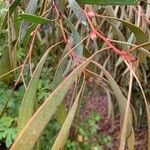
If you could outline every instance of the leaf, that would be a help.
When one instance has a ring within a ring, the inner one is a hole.
[[[53,86],[54,88],[62,81],[64,77],[71,69],[71,65],[72,61],[70,60],[68,61],[69,54],[66,55],[68,56],[63,57],[59,64],[58,65],[58,66],[55,73],[53,82]],[[82,42],[81,41],[80,35],[79,34],[72,23],[65,17],[63,16],[67,22],[70,28],[71,28],[72,34],[70,38],[69,38],[71,45],[79,45],[75,48],[74,52],[75,51],[79,58],[80,59],[83,55],[83,45],[78,43]]]
[[[56,111],[59,105],[61,104],[64,97],[68,90],[74,82],[76,79],[86,67],[90,62],[93,57],[97,55],[100,51],[98,51],[93,55],[81,64],[68,75],[61,83],[50,95],[39,108],[30,119],[27,123],[23,129],[19,134],[10,150],[20,150],[20,146],[22,149],[23,150],[31,150],[45,127],[51,118],[52,116]]]
[[[1,76],[10,71],[11,69],[10,61],[8,60],[10,60],[9,57],[8,51],[5,49],[5,50],[1,52],[2,57],[1,55],[0,60],[0,76]],[[5,76],[0,79],[4,81],[6,82],[9,82],[12,76],[12,75],[9,74]]]
[[[53,86],[54,88],[62,81],[64,77],[71,69],[71,65],[72,61],[70,59],[68,62],[68,57],[70,56],[66,55],[68,56],[63,57],[59,64],[58,65],[58,66],[55,73],[53,82]],[[79,34],[72,23],[65,17],[63,16],[67,22],[70,28],[71,28],[72,34],[70,38],[69,39],[69,40],[72,46],[73,44],[75,45],[79,45],[75,48],[74,52],[75,51],[79,58],[79,59],[82,58],[83,54],[83,45],[78,43],[82,42],[81,41],[80,35]]]
[[[148,100],[147,100],[145,95],[144,90],[137,76],[136,75],[136,74],[133,70],[133,74],[139,86],[143,96],[146,109],[147,115],[148,130],[148,137],[147,144],[148,142],[147,146],[148,144],[148,149],[150,149],[150,119],[149,115],[150,117],[149,107]],[[150,52],[144,48],[150,49],[149,48],[150,42],[145,42],[147,43],[144,43],[132,48],[131,51],[133,51],[137,50],[142,52],[150,58]]]
[[[39,16],[27,14],[20,14],[19,16],[19,20],[20,19],[27,21],[31,23],[38,24],[45,24],[50,22],[50,20]]]
[[[140,44],[148,41],[148,38],[144,31],[140,29],[140,28],[133,24],[121,19],[115,18],[117,17],[110,17],[108,16],[98,15],[98,17],[102,17],[103,18],[116,20],[121,22],[129,28],[130,28],[130,29],[134,34],[136,38],[138,44]]]
[[[38,0],[30,0],[27,7],[25,12],[26,14],[30,14],[30,15],[34,14],[37,8]],[[30,25],[28,22],[24,21],[22,21],[19,34],[19,42],[23,43],[22,42],[23,40],[28,28]]]
[[[0,125],[1,129],[2,127],[9,128],[14,120],[12,120],[14,119],[8,116],[5,116],[1,118],[0,121]]]
[[[149,58],[150,56],[150,52],[147,50],[145,49],[149,49],[150,43],[150,42],[146,42],[144,43],[143,43],[134,47],[133,48],[129,50],[131,52],[137,50],[142,52],[148,56]]]
[[[65,75],[69,72],[76,62],[71,60],[68,61],[67,59],[68,57],[64,58],[60,62],[55,73],[55,74],[53,82],[53,86],[54,88],[64,79]],[[71,29],[72,33],[69,39],[70,44],[73,45],[79,45],[74,49],[76,50],[74,50],[77,55],[80,61],[81,57],[82,59],[83,53],[83,45],[78,43],[82,42],[81,41],[81,39],[79,34],[72,23],[65,17],[63,16],[67,22],[69,26]],[[63,123],[66,116],[64,105],[63,102],[59,107],[58,111],[55,113],[55,117],[59,122],[60,123],[62,124]]]
[[[83,55],[83,46],[81,42],[81,38],[77,30],[73,24],[72,25],[72,21],[71,23],[66,17],[64,17],[68,24],[72,32],[71,37],[72,39],[73,37],[73,42],[74,46],[79,45],[75,48],[74,52],[75,51],[79,58],[81,58]]]
[[[12,143],[15,138],[16,134],[16,129],[11,127],[14,120],[14,119],[8,116],[5,116],[1,118],[0,121],[0,140],[4,140],[5,138],[6,147],[9,148],[10,147]]]
[[[63,124],[66,118],[67,114],[65,107],[65,104],[62,102],[58,107],[58,108],[55,114],[54,113],[54,118],[57,120],[60,125],[64,125]]]
[[[29,14],[34,14],[37,8],[38,2],[38,0],[30,0],[27,7],[25,12]]]
[[[61,61],[59,63],[56,70],[53,81],[52,86],[53,84],[53,89],[54,89],[63,81],[64,77],[64,71],[67,65],[67,61],[68,63],[67,58],[69,57],[63,57]]]
[[[128,150],[134,150],[135,142],[135,134],[133,129],[132,128],[132,133],[130,135],[127,139],[128,145]]]
[[[125,112],[123,122],[121,129],[121,136],[120,140],[119,149],[123,149],[123,150],[125,149],[126,137],[126,133],[128,129],[127,128],[129,117],[129,116],[133,114],[130,113],[132,113],[130,109],[131,100],[131,96],[133,84],[133,75],[132,71],[133,69],[131,65],[129,65],[125,60],[125,62],[128,67],[128,68],[130,71],[129,84],[128,82],[129,86],[127,99],[127,103],[125,107]],[[128,140],[131,140],[131,147],[127,147],[130,148],[133,146],[134,148],[135,137],[133,133],[133,128],[132,126],[132,131],[130,135],[128,136]]]
[[[86,18],[80,7],[76,1],[74,0],[68,0],[70,6],[73,11],[78,19],[83,25],[87,25],[86,20]]]
[[[113,19],[121,22],[125,25],[134,33],[136,40],[138,44],[144,43],[148,41],[148,37],[145,32],[135,25],[126,21],[113,17],[99,15],[97,16],[102,17],[109,19]],[[141,52],[139,54],[140,59],[140,63],[144,62],[146,58],[144,54]],[[118,66],[121,62],[119,59]]]
[[[18,36],[20,27],[20,23],[18,19],[18,13],[15,9],[14,13],[14,17],[15,15],[14,20],[14,30],[16,31],[14,31],[16,35],[17,38]]]
[[[13,128],[8,128],[10,129],[6,129],[5,131],[7,135],[6,136],[6,147],[9,148],[12,144],[16,136],[16,130]]]
[[[60,83],[61,83],[64,78],[64,72],[66,68],[68,62],[67,58],[69,57],[66,57],[62,59],[58,65],[57,69],[56,70],[52,84],[54,90]],[[54,116],[58,121],[61,125],[63,124],[67,114],[65,110],[64,104],[62,103],[59,107],[54,115]]]
[[[150,114],[149,109],[148,100],[146,98],[144,91],[140,82],[135,74],[134,75],[135,77],[137,82],[138,82],[140,88],[144,99],[144,101],[146,108],[147,116],[148,130],[148,139],[147,140],[148,150],[150,150],[150,116],[149,118]]]
[[[102,5],[137,5],[138,4],[136,0],[77,0],[77,2],[85,4]]]
[[[30,38],[31,33],[33,32],[36,27],[36,24],[32,24],[27,30],[26,34],[25,35],[22,43],[24,47],[26,47]]]
[[[44,64],[46,58],[50,51],[57,45],[61,43],[60,41],[59,43],[57,43],[49,48],[45,53],[38,64],[34,72],[32,77],[26,90],[23,98],[22,103],[20,107],[18,121],[18,133],[22,130],[26,123],[32,115],[33,114],[33,110],[35,102],[36,94],[37,91],[39,78]]]
[[[21,0],[14,0],[10,6],[9,9],[9,15],[11,15],[17,6],[20,4]],[[6,26],[8,13],[7,13],[5,17],[1,26],[1,29],[5,27]]]
[[[122,123],[124,116],[125,111],[127,102],[127,100],[122,93],[118,85],[114,79],[106,69],[102,66],[96,62],[94,61],[91,62],[93,63],[100,69],[101,69],[108,80],[111,87],[115,95],[117,102],[119,106],[121,120],[121,124]],[[132,114],[131,109],[129,109],[129,113],[127,126],[127,130],[126,137],[127,137],[131,134],[132,130]]]
[[[80,96],[84,85],[84,80],[81,88],[73,104],[73,105],[70,110],[64,123],[54,143],[52,147],[52,150],[57,150],[62,149],[65,144],[65,143],[67,139],[67,135],[68,137],[69,131],[70,129],[75,115],[77,108]]]

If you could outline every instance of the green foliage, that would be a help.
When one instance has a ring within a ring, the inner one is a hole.
[[[24,49],[20,47],[17,53],[17,57],[19,61],[23,60],[24,59],[26,55]]]
[[[5,100],[7,97],[11,92],[11,90],[9,90],[7,85],[2,82],[0,82],[0,88],[1,86],[0,95],[0,111],[1,113],[3,106],[2,108],[3,104],[4,106]]]
[[[7,46],[7,41],[6,34],[1,34],[0,39],[0,58],[1,58]]]
[[[1,115],[0,122],[0,142],[5,144],[11,150],[16,150],[47,149],[52,148],[52,150],[58,149],[62,149],[64,145],[67,150],[72,149],[74,150],[79,149],[103,150],[105,146],[111,148],[113,139],[106,134],[101,133],[102,116],[92,111],[89,115],[76,126],[76,117],[80,118],[80,114],[75,115],[82,106],[79,102],[83,95],[87,96],[86,86],[89,85],[93,88],[100,85],[103,92],[107,96],[108,102],[108,113],[113,123],[115,107],[119,108],[116,115],[120,117],[120,131],[119,144],[117,148],[123,150],[127,147],[132,150],[136,142],[135,141],[136,121],[139,126],[144,124],[145,130],[148,128],[148,147],[150,150],[150,120],[149,103],[146,97],[149,97],[149,84],[150,79],[149,70],[150,57],[149,46],[149,22],[148,20],[150,7],[147,3],[142,4],[137,7],[123,6],[124,5],[136,5],[139,3],[135,0],[73,0],[61,1],[57,0],[53,1],[41,1],[35,0],[25,1],[16,0],[12,1],[0,1],[0,81],[0,111]],[[74,135],[69,134],[75,129]],[[66,109],[64,103],[68,104]],[[103,5],[110,5],[104,7]]]
[[[53,120],[49,123],[48,124],[46,128],[44,130],[40,138],[41,148],[41,150],[49,150],[52,146],[55,140],[55,138],[59,129],[60,129],[60,126],[58,122],[54,119],[51,119]]]
[[[0,139],[1,143],[3,141],[5,141],[6,147],[9,148],[12,144],[15,139],[16,135],[16,128],[14,127],[12,127],[13,121],[14,121],[13,118],[12,118],[8,116],[5,116],[1,118],[0,121]]]
[[[45,18],[40,17],[35,15],[23,14],[22,14],[18,16],[18,19],[21,19],[32,23],[39,24],[45,24],[50,22],[50,20]]]
[[[103,150],[103,146],[107,147],[105,146],[111,147],[111,140],[112,140],[110,136],[103,134],[97,134],[100,129],[97,123],[100,121],[101,121],[101,115],[95,112],[91,112],[84,121],[83,119],[82,121],[77,128],[77,137],[76,141],[72,140],[68,140],[66,145],[66,149],[68,150],[71,149],[75,150],[76,149],[82,150],[83,149],[88,149],[95,150],[99,149]]]
[[[8,7],[7,7],[5,2],[0,2],[0,27],[2,22],[2,21],[8,10]]]
[[[99,5],[97,4],[102,5],[133,5],[137,4],[137,1],[135,0],[122,0],[124,1],[120,0],[91,0],[93,1],[89,0],[76,0],[81,3],[88,4]]]

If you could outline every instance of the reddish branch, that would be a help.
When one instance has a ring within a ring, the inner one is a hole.
[[[92,12],[88,13],[87,12],[83,10],[83,11],[90,26],[91,30],[91,36],[94,37],[94,35],[97,36],[105,42],[106,42],[107,45],[116,53],[122,57],[126,60],[127,60],[127,61],[130,65],[135,59],[135,58],[128,55],[128,53],[121,51],[112,45],[112,44],[104,35],[97,31],[92,22],[90,18],[90,17],[94,17],[95,15],[94,14],[96,13]]]
[[[106,42],[107,45],[116,53],[125,59],[130,64],[136,59],[128,55],[128,53],[121,51],[112,45],[112,44],[104,35],[97,31],[92,22],[90,18],[91,17],[95,17],[95,13],[93,12],[87,13],[87,12],[83,10],[83,11],[90,26],[91,30],[91,38],[93,38],[97,36],[105,42]],[[81,63],[80,60],[77,55],[75,51],[73,51],[73,50],[70,43],[69,39],[68,39],[63,26],[62,20],[60,18],[60,14],[58,9],[57,6],[56,6],[54,1],[53,0],[52,6],[54,9],[56,13],[56,17],[57,16],[55,20],[59,20],[59,23],[63,37],[65,43],[67,48],[69,51],[72,57],[72,58],[76,63],[78,65]],[[14,88],[14,90],[17,85],[23,73],[24,68],[28,60],[31,56],[36,35],[37,32],[40,26],[36,26],[38,27],[33,31],[32,36],[32,40],[31,42],[29,51],[26,58],[25,59],[22,65],[21,66],[21,71],[19,76],[15,84]]]
[[[61,29],[63,36],[64,41],[66,44],[66,46],[70,53],[73,59],[76,63],[78,66],[80,63],[80,61],[75,51],[72,51],[71,45],[69,40],[68,40],[66,35],[64,29],[61,18],[59,21]]]
[[[78,66],[80,64],[80,60],[77,55],[75,51],[72,50],[71,45],[69,39],[68,39],[63,26],[62,20],[60,18],[60,14],[58,9],[57,6],[56,6],[54,1],[53,0],[53,5],[55,9],[57,16],[58,19],[59,17],[59,22],[61,30],[63,37],[65,43],[67,48],[69,51],[72,57],[72,58],[76,63]]]
[[[32,39],[29,50],[25,59],[22,65],[21,64],[21,69],[20,74],[14,86],[13,90],[15,90],[16,87],[19,82],[21,77],[23,74],[24,69],[26,64],[28,60],[31,56],[32,52],[35,39],[37,31],[38,31],[40,26],[35,27],[37,28],[32,32]]]

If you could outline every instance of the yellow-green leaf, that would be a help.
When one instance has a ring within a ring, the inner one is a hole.
[[[88,59],[81,64],[68,75],[61,83],[44,102],[39,108],[33,115],[30,119],[26,124],[17,137],[16,140],[10,149],[11,150],[20,150],[20,148],[23,150],[31,150],[39,137],[41,133],[51,118],[52,116],[56,111],[59,105],[61,104],[64,97],[68,90],[74,82],[76,78],[77,78],[90,62],[93,57],[96,56],[99,51],[96,53]],[[28,107],[29,106],[25,107],[28,108]]]
[[[36,97],[37,88],[40,75],[46,58],[50,51],[57,45],[61,43],[61,42],[58,43],[50,47],[45,53],[38,64],[28,85],[28,86],[24,95],[22,103],[20,107],[18,121],[18,133],[20,133],[20,132],[23,128],[31,116],[32,116],[33,112],[34,104]]]
[[[69,131],[73,121],[77,108],[79,100],[81,93],[82,90],[84,85],[84,80],[81,88],[73,104],[73,105],[70,110],[64,123],[54,143],[52,147],[52,150],[62,149],[67,139],[67,137],[69,133]]]

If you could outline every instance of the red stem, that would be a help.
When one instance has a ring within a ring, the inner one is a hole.
[[[92,22],[89,17],[87,13],[83,10],[84,13],[89,24],[92,31],[92,33],[96,34],[97,36],[105,42],[106,42],[107,45],[116,53],[122,57],[130,63],[136,59],[128,55],[128,53],[120,51],[120,50],[113,46],[111,42],[103,35],[99,32],[98,32],[92,23]]]

